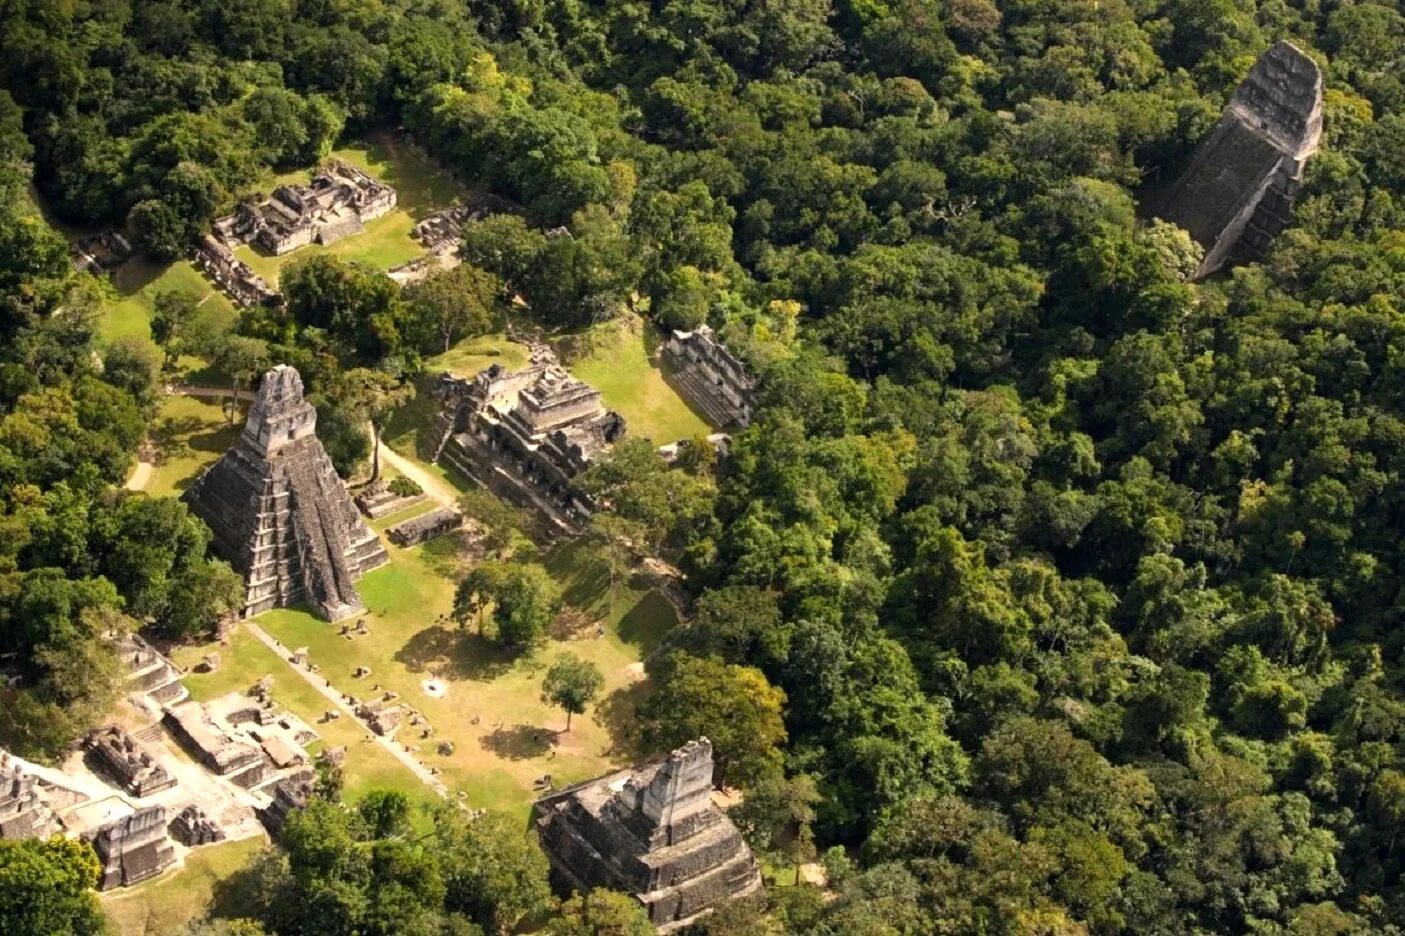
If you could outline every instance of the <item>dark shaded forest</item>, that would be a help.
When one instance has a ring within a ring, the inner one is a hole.
[[[1405,19],[1396,3],[1335,0],[528,0],[467,4],[453,0],[12,0],[0,4],[0,157],[5,204],[0,219],[0,649],[24,654],[37,679],[87,664],[105,612],[186,626],[171,579],[212,582],[219,572],[169,556],[125,557],[122,530],[187,521],[126,508],[108,492],[141,436],[151,382],[140,360],[94,367],[91,288],[68,274],[63,242],[23,206],[28,177],[65,221],[127,227],[152,256],[175,257],[268,168],[308,164],[344,132],[399,126],[461,177],[524,206],[470,227],[463,252],[547,326],[579,327],[632,309],[670,328],[709,323],[764,376],[758,422],[735,438],[711,510],[661,532],[702,591],[699,620],[654,667],[661,685],[713,668],[717,686],[768,684],[783,692],[782,729],[736,745],[728,773],[803,829],[788,848],[823,850],[836,900],[799,885],[712,917],[709,934],[1394,934],[1405,914],[1405,630],[1400,627],[1405,566],[1405,204]],[[1310,52],[1326,74],[1325,134],[1288,229],[1264,261],[1191,284],[1200,248],[1138,207],[1175,176],[1257,54],[1284,37]],[[380,295],[374,322],[347,299],[343,340],[355,358],[414,357],[410,305]],[[60,680],[15,698],[81,719],[85,699],[63,698]],[[658,743],[671,743],[669,716],[702,704],[664,688],[654,710]],[[244,327],[297,354],[300,321],[262,321]]]

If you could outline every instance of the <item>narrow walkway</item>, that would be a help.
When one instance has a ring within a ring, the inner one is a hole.
[[[144,491],[150,483],[156,470],[156,466],[150,462],[138,460],[133,470],[125,482],[125,489],[131,491]]]
[[[431,498],[448,507],[456,507],[460,494],[452,485],[425,469],[417,463],[396,452],[382,441],[380,445],[380,457],[383,463],[389,465],[405,476],[416,482]]]
[[[344,699],[342,694],[328,684],[324,678],[316,677],[313,673],[290,662],[292,651],[251,621],[244,621],[251,633],[272,650],[294,671],[348,716],[371,737],[400,761],[422,781],[441,796],[449,797],[449,789],[419,761],[399,743],[376,734]]]

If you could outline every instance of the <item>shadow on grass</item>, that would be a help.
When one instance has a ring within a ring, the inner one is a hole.
[[[455,532],[426,541],[420,548],[424,564],[432,573],[444,579],[455,580],[465,573],[465,538],[462,532]]]
[[[543,756],[552,748],[557,738],[556,732],[527,724],[518,724],[508,727],[500,727],[482,737],[480,743],[487,750],[498,756],[512,760],[524,760]]]
[[[212,919],[232,919],[258,917],[284,893],[284,873],[280,852],[274,846],[270,845],[253,855],[245,865],[226,877],[214,881],[207,916]]]
[[[645,657],[659,646],[666,634],[676,626],[677,620],[673,607],[656,591],[649,591],[619,620],[618,633],[621,640],[638,646]]]
[[[157,280],[167,272],[171,266],[171,262],[158,262],[139,255],[126,261],[112,273],[112,282],[118,294],[124,297],[133,296]]]
[[[612,744],[610,756],[626,758],[633,762],[644,759],[649,752],[645,749],[638,718],[639,708],[651,693],[651,684],[645,680],[616,689],[597,704],[594,716],[610,736]]]
[[[394,659],[415,674],[427,672],[437,678],[453,680],[482,680],[495,678],[510,668],[520,655],[520,650],[499,647],[480,635],[438,625],[433,625],[416,633],[394,654]]]
[[[578,539],[553,550],[546,558],[546,568],[562,586],[562,596],[565,603],[581,609],[587,613],[603,614],[608,607],[610,587],[610,569],[599,548],[583,539]]]

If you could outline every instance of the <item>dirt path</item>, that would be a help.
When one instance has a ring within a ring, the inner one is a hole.
[[[428,471],[415,462],[401,455],[382,442],[380,446],[380,456],[383,462],[393,467],[403,475],[416,482],[433,499],[445,506],[455,507],[459,498],[459,492],[451,485],[439,477]]]
[[[149,462],[139,460],[134,469],[127,479],[124,486],[127,491],[141,491],[146,489],[151,482],[155,474],[156,466]]]
[[[232,394],[232,388],[224,388],[183,385],[172,385],[165,388],[168,394],[205,398],[229,398]],[[237,399],[247,401],[254,399],[254,393],[246,389],[238,390]]]
[[[351,719],[370,737],[392,754],[423,782],[441,796],[448,797],[449,792],[446,786],[398,742],[376,735],[345,700],[342,694],[328,684],[324,678],[318,677],[312,673],[289,662],[292,651],[251,621],[245,621],[251,633],[277,654],[289,667]]]

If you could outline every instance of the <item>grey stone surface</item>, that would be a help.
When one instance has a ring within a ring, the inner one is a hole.
[[[708,326],[704,325],[692,331],[674,331],[663,346],[663,358],[674,367],[669,379],[692,406],[701,411],[710,423],[720,429],[743,428],[749,424],[754,407],[757,381],[748,368],[723,345]]]
[[[126,792],[135,797],[145,797],[175,786],[177,780],[121,727],[113,725],[95,730],[88,735],[84,745],[100,771],[114,779]]]
[[[7,755],[0,751],[0,839],[46,838],[60,831],[60,824],[40,792],[38,778],[24,771],[19,765],[10,762]]]
[[[623,417],[604,408],[598,390],[571,376],[551,358],[543,357],[522,370],[510,371],[496,363],[469,380],[442,375],[436,392],[443,406],[443,440],[435,457],[447,462],[498,496],[539,513],[561,533],[576,534],[597,506],[571,482],[626,432]]]
[[[353,584],[363,573],[389,561],[380,540],[364,523],[316,435],[316,411],[303,397],[302,381],[296,370],[284,364],[265,374],[238,442],[188,489],[183,497],[214,532],[213,548],[246,577],[245,615],[252,615],[268,609],[306,603],[319,615],[334,621],[366,610]]]
[[[1289,222],[1292,203],[1300,186],[1308,159],[1316,152],[1322,132],[1323,77],[1316,63],[1290,42],[1280,41],[1260,56],[1233,95],[1216,127],[1198,146],[1190,164],[1166,196],[1160,215],[1187,230],[1206,252],[1196,277],[1207,276],[1229,263],[1258,259]]]
[[[451,508],[439,508],[395,525],[386,530],[386,534],[393,543],[401,547],[410,547],[456,530],[462,525],[463,519],[461,514]]]
[[[91,835],[91,842],[103,867],[98,886],[100,890],[133,885],[158,874],[175,860],[175,851],[167,835],[166,809],[160,805],[140,809],[128,816],[102,826]]]
[[[212,844],[225,840],[226,832],[200,808],[193,804],[185,807],[171,822],[169,828],[170,835],[181,843],[189,847],[195,847],[208,844]]]
[[[564,893],[604,887],[635,894],[661,932],[679,929],[725,901],[760,890],[760,871],[751,852],[730,820],[711,802],[712,746],[705,737],[675,750],[661,763],[609,775],[544,796],[534,804],[533,822],[552,867],[554,884]]]
[[[278,835],[290,813],[305,806],[313,794],[316,775],[315,770],[308,768],[292,774],[279,781],[274,787],[272,801],[260,811],[260,817],[272,835]]]

